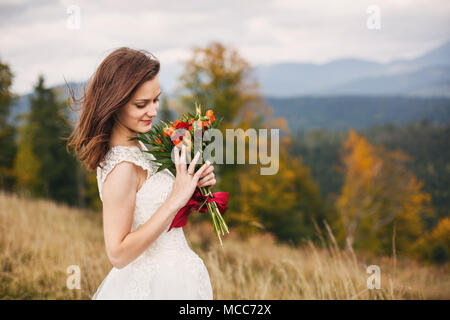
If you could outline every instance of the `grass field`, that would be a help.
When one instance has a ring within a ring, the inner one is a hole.
[[[410,260],[343,251],[333,244],[333,236],[329,234],[326,247],[322,248],[308,242],[298,248],[277,244],[269,234],[254,236],[244,242],[230,230],[230,234],[224,237],[224,248],[220,247],[209,223],[189,224],[183,229],[191,247],[205,262],[211,278],[215,299],[450,299],[449,265],[429,266]],[[104,245],[101,213],[75,209],[46,200],[32,200],[0,192],[0,299],[90,299],[103,279],[112,267],[107,258]],[[370,265],[379,265],[381,272],[381,289],[368,289],[366,268]],[[72,265],[79,266],[81,273],[81,289],[67,289],[66,281],[68,277],[67,268]]]

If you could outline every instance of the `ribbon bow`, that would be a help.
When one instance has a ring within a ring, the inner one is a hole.
[[[220,213],[223,215],[227,209],[227,204],[229,197],[229,192],[218,192],[212,193],[212,197],[208,194],[207,196],[203,196],[197,187],[196,190],[187,204],[178,211],[170,226],[168,230],[169,231],[174,227],[182,227],[186,225],[188,217],[192,210],[203,212],[207,212],[207,207],[206,203],[216,202],[216,203]]]

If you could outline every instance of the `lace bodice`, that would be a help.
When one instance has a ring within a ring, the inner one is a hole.
[[[147,179],[156,173],[157,168],[157,164],[150,161],[155,159],[152,155],[148,153],[144,153],[136,146],[115,146],[110,149],[107,153],[102,163],[102,167],[98,166],[97,169],[97,179],[100,199],[103,201],[101,192],[103,184],[107,176],[117,164],[123,161],[131,162],[143,168],[147,171]]]
[[[159,164],[151,160],[155,160],[154,156],[149,153],[141,151],[139,147],[135,146],[115,146],[108,151],[102,163],[102,168],[97,166],[97,179],[100,199],[103,201],[102,194],[102,187],[108,175],[116,165],[124,161],[131,162],[147,171],[147,177],[143,184],[136,194],[136,203],[133,221],[132,231],[147,221],[164,202],[166,200],[172,189],[173,182],[175,179],[174,175],[167,169],[157,172]],[[143,144],[140,145],[147,150]],[[182,228],[175,228],[171,230]],[[165,229],[168,230],[169,226]]]

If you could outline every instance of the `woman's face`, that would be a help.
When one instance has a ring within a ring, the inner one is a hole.
[[[117,116],[119,122],[127,128],[136,132],[145,133],[151,130],[151,121],[157,114],[157,109],[159,105],[159,96],[161,93],[158,74],[154,79],[143,83],[136,91],[126,105],[118,111]]]

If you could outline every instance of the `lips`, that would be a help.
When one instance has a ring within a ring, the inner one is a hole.
[[[147,125],[148,125],[152,123],[152,120],[141,120]]]

